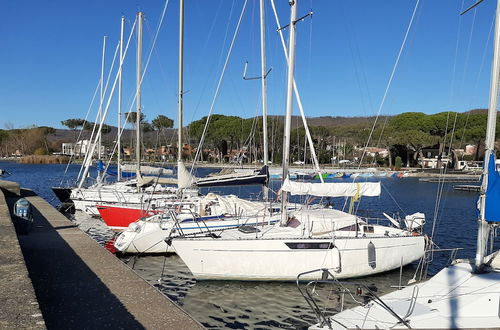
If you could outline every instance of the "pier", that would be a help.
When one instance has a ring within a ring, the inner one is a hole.
[[[53,329],[157,329],[165,328],[188,329],[203,329],[203,326],[160,292],[144,280],[130,268],[85,233],[47,202],[32,191],[20,188],[16,183],[0,180],[0,248],[2,252],[0,259],[0,273],[3,280],[0,284],[0,328]],[[16,235],[11,218],[13,205],[21,197],[26,197],[33,207],[34,223],[33,229],[26,235]]]

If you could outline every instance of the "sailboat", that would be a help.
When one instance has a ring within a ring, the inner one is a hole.
[[[137,120],[136,127],[136,154],[135,179],[116,182],[112,184],[105,184],[102,179],[102,174],[99,175],[100,178],[96,184],[90,187],[84,187],[84,181],[87,177],[90,165],[91,157],[95,143],[93,145],[90,153],[86,158],[84,162],[86,166],[80,181],[78,187],[72,189],[70,198],[74,204],[76,210],[80,210],[94,216],[99,216],[98,204],[125,204],[129,206],[134,205],[138,208],[146,208],[156,204],[157,207],[164,206],[171,206],[179,197],[177,187],[163,185],[179,185],[178,180],[173,178],[142,176],[143,170],[151,170],[141,165],[141,133],[140,129],[141,107],[142,62],[142,28],[143,12],[137,13],[137,74],[136,97]],[[190,196],[195,197],[199,195],[197,189],[186,189],[182,192],[186,197]],[[121,69],[123,58],[121,55],[119,75],[121,73]],[[122,169],[119,167],[119,174]]]
[[[176,252],[188,267],[196,279],[286,281],[292,281],[296,279],[297,274],[313,268],[325,267],[333,272],[340,278],[365,276],[391,270],[418,260],[423,256],[425,247],[425,237],[420,232],[406,229],[370,224],[356,215],[325,207],[305,207],[292,211],[288,210],[288,194],[336,197],[378,196],[380,192],[380,183],[349,183],[342,185],[335,183],[293,183],[288,178],[288,170],[291,120],[293,96],[295,45],[295,26],[297,22],[297,0],[290,2],[291,10],[289,31],[287,95],[283,155],[283,178],[285,178],[281,191],[281,203],[280,221],[274,225],[259,227],[244,227],[222,231],[214,235],[182,236],[172,239],[171,243]]]
[[[478,207],[478,228],[475,260],[456,259],[427,281],[414,284],[374,299],[360,306],[345,310],[328,318],[317,308],[318,323],[308,329],[378,329],[383,328],[398,329],[402,328],[435,329],[453,329],[460,328],[477,329],[481,328],[500,329],[500,250],[488,254],[488,243],[491,231],[495,229],[500,221],[500,174],[495,165],[495,137],[500,71],[500,1],[497,1],[493,61],[491,74],[489,104],[485,147],[485,158]]]

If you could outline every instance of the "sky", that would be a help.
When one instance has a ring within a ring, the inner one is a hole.
[[[370,116],[378,113],[390,115],[411,111],[434,113],[452,110],[462,112],[471,109],[487,107],[492,51],[492,31],[496,1],[487,0],[463,16],[458,15],[462,10],[473,4],[475,0],[441,1],[419,0],[414,19],[389,88],[387,86],[412,16],[418,0],[298,0],[298,17],[312,11],[313,15],[297,23],[296,79],[306,116]],[[61,121],[72,118],[87,118],[95,122],[100,97],[92,101],[100,77],[103,37],[107,36],[105,80],[110,76],[105,98],[107,102],[118,64],[109,73],[120,35],[120,19],[126,17],[125,36],[126,41],[138,11],[144,11],[143,68],[150,53],[151,57],[142,85],[142,110],[149,122],[160,114],[174,119],[177,128],[178,0],[96,0],[76,1],[58,0],[36,1],[5,0],[0,2],[2,17],[0,26],[0,129],[23,128],[33,126],[47,126],[63,128]],[[209,113],[224,62],[244,4],[245,0],[185,0],[184,125]],[[217,114],[234,115],[246,118],[261,114],[260,80],[242,80],[244,65],[248,61],[247,76],[260,76],[260,49],[259,0],[248,1],[213,111]],[[286,65],[270,1],[266,0],[266,60],[271,72],[268,76],[268,107],[270,115],[283,115],[285,111],[286,87]],[[136,44],[133,38],[123,65],[123,111],[134,111]],[[290,13],[288,0],[275,0],[281,25],[288,24]],[[117,93],[110,101],[106,124],[117,126]],[[156,45],[151,53],[152,42],[165,5],[165,17],[159,31]],[[380,106],[387,89],[386,101]],[[294,115],[300,114],[295,104]]]

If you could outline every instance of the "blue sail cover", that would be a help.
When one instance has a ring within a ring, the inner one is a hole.
[[[117,176],[118,174],[117,172],[112,170],[108,168],[107,171],[102,160],[98,160],[97,165],[97,170],[101,172],[105,171],[106,169],[106,174],[114,176]],[[121,175],[124,178],[132,178],[136,176],[136,174],[132,172],[122,172]]]
[[[488,178],[486,191],[485,212],[485,220],[489,222],[500,222],[500,175],[496,168],[494,151],[490,156],[488,167]]]

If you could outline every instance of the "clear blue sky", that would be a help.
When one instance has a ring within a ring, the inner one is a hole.
[[[4,0],[0,4],[2,19],[0,26],[0,128],[21,128],[33,125],[61,128],[61,120],[85,117],[100,75],[102,37],[108,35],[107,65],[111,62],[119,37],[120,18],[123,14],[127,19],[126,36],[139,9],[146,14],[143,55],[146,59],[165,2],[158,0],[69,1],[65,0],[33,1]],[[298,24],[296,77],[307,116],[364,116],[376,113],[416,2],[408,0],[299,0],[298,7],[299,16],[314,10],[314,17]],[[476,0],[454,1],[421,0],[417,15],[382,113],[393,114],[409,111],[435,113],[452,109],[460,111],[487,106],[492,42],[488,37],[492,26],[496,1],[488,0],[464,16],[459,17],[460,8],[470,6]],[[208,112],[225,56],[244,0],[186,0],[185,65],[185,124],[205,116]],[[249,61],[248,76],[260,73],[259,17],[258,0],[249,0],[242,25],[214,113],[250,117],[259,113],[260,99],[259,81],[243,81],[242,76],[245,61]],[[143,111],[149,121],[161,114],[176,119],[178,8],[178,0],[170,0],[154,54],[143,84]],[[286,74],[283,55],[270,5],[267,2],[267,62],[273,70],[269,77],[269,113],[284,114],[284,85]],[[124,70],[124,111],[130,108],[135,82],[135,42],[127,55]],[[275,0],[282,23],[289,21],[289,8],[287,0]],[[114,102],[106,123],[116,125],[116,106]],[[88,119],[95,120],[96,102]]]

